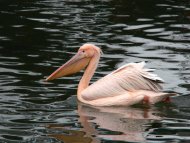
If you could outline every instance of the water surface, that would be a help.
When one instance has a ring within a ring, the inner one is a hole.
[[[178,142],[185,143],[190,141],[190,99],[189,101],[190,84],[190,2],[185,0],[106,0],[56,0],[52,1],[48,0],[31,0],[27,1],[11,0],[1,0],[0,3],[0,107],[0,142],[19,142],[23,143],[27,142],[35,142],[39,143],[43,142],[88,143],[92,142],[97,143],[132,142]],[[109,73],[125,63],[147,61],[147,67],[156,69],[156,73],[165,80],[164,91],[171,92],[176,92],[179,96],[172,99],[172,103],[162,103],[151,106],[119,107],[96,108],[81,104],[76,101],[76,91],[82,72],[74,76],[62,78],[51,82],[44,82],[45,77],[73,56],[80,46],[86,42],[95,44],[103,50],[104,54],[101,59],[99,66],[92,80],[92,82]]]

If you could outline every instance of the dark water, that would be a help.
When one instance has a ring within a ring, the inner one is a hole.
[[[186,0],[78,0],[1,0],[0,3],[0,142],[4,143],[8,142],[13,143],[28,143],[32,142],[43,143],[55,143],[59,142],[72,143],[88,143],[92,142],[97,143],[142,142],[167,143],[165,142],[186,143],[190,142],[190,49],[190,1]],[[82,73],[73,76],[60,79],[48,83],[43,81],[50,73],[69,59],[77,50],[80,46],[87,42],[93,43],[101,47],[104,53],[102,57],[96,73],[92,81],[94,81],[125,63],[132,62],[146,61],[148,67],[157,69],[156,73],[166,81],[164,85],[164,91],[178,92],[179,96],[172,99],[172,103],[162,103],[147,107],[120,107],[94,108],[82,105],[76,101],[76,89]]]

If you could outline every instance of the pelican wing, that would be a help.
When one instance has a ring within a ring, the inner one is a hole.
[[[145,90],[159,92],[162,88],[160,84],[164,81],[155,74],[149,72],[153,70],[151,69],[146,69],[144,68],[145,62],[140,62],[142,63],[133,63],[127,64],[123,66],[111,73],[97,81],[84,90],[81,94],[82,98],[86,100],[93,100],[107,97],[111,97],[123,94],[127,92],[127,91],[131,92],[139,90]]]

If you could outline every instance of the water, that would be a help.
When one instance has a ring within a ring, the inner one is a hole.
[[[35,142],[39,143],[43,142],[50,143],[54,142],[77,143],[75,142],[86,143],[92,142],[96,143],[135,142],[152,142],[156,143],[175,142],[188,143],[190,139],[190,99],[189,101],[190,81],[190,2],[185,0],[106,0],[56,0],[52,1],[48,0],[32,0],[28,1],[10,0],[1,0],[0,3],[0,113],[0,142],[5,143],[26,143]],[[179,96],[172,99],[172,103],[162,103],[151,106],[119,107],[94,108],[86,105],[82,105],[76,101],[76,91],[82,72],[73,76],[59,79],[52,82],[44,82],[44,78],[74,55],[74,54],[81,45],[88,42],[93,43],[102,48],[104,54],[101,59],[99,66],[92,82],[107,74],[111,71],[128,62],[134,62],[147,61],[147,67],[157,69],[156,73],[166,81],[164,85],[164,91],[176,92]]]

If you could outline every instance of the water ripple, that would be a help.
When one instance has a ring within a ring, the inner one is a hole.
[[[73,143],[77,141],[85,143],[92,142],[97,143],[106,142],[187,142],[190,140],[189,135],[190,125],[189,121],[190,113],[189,102],[190,80],[190,58],[189,54],[190,50],[190,32],[189,15],[190,9],[188,1],[151,1],[147,0],[141,1],[119,0],[121,1],[103,0],[97,0],[93,1],[87,0],[58,0],[54,1],[46,0],[20,2],[16,0],[12,2],[8,1],[0,1],[0,19],[3,19],[0,24],[0,142],[66,142]],[[157,74],[163,78],[166,82],[163,86],[165,91],[176,92],[180,95],[172,99],[172,104],[167,104],[163,103],[148,107],[125,107],[95,108],[82,105],[76,99],[76,91],[82,72],[74,76],[62,78],[52,82],[45,82],[44,80],[47,76],[73,56],[77,50],[82,44],[87,42],[95,44],[103,49],[104,54],[101,58],[97,71],[93,77],[92,82],[106,75],[116,68],[129,62],[134,62],[147,61],[147,68],[155,68]]]

